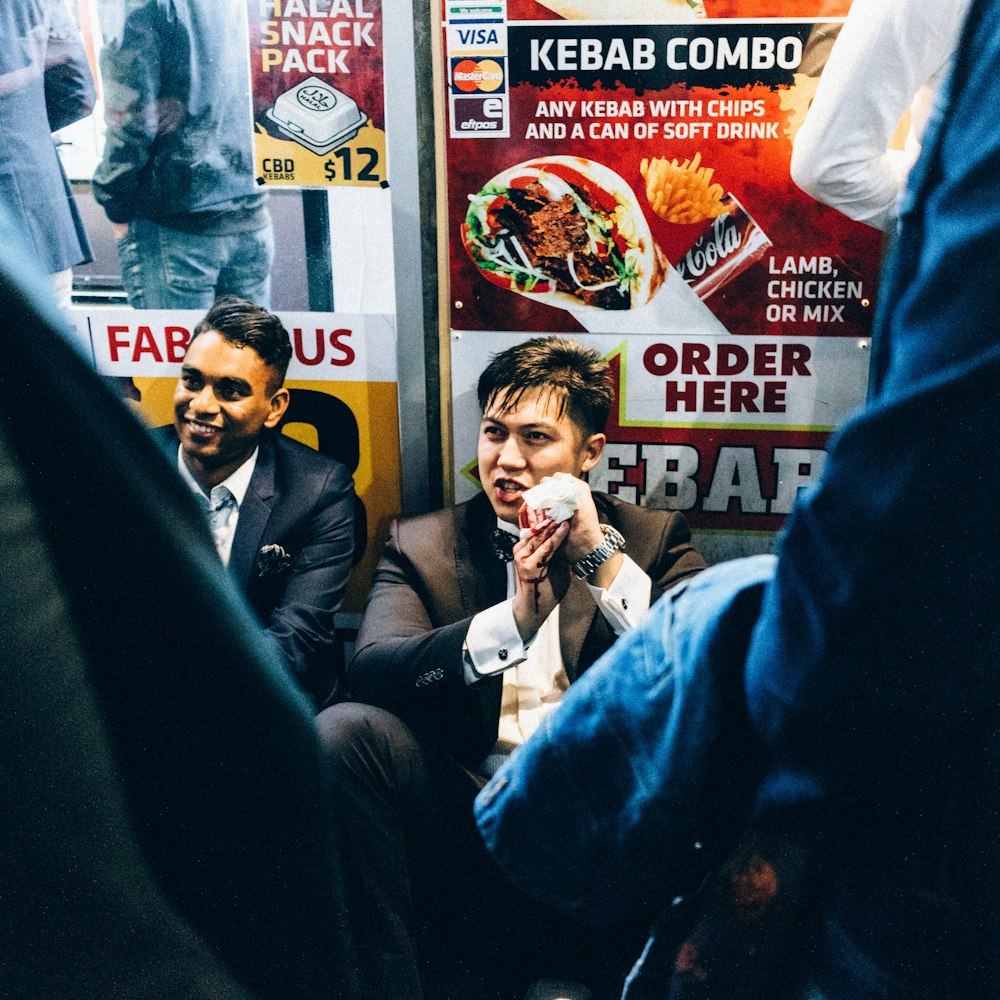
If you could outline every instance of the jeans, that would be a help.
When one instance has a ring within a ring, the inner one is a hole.
[[[266,308],[270,307],[270,271],[274,253],[273,229],[270,224],[258,230],[225,235],[196,234],[163,226],[146,219],[135,219],[130,223],[128,233],[118,244],[123,284],[130,303],[135,308],[174,308],[207,309],[223,294],[233,294]]]

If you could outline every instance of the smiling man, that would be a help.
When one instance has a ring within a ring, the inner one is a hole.
[[[344,465],[275,432],[289,404],[289,391],[282,385],[291,355],[290,338],[278,317],[245,300],[229,296],[219,299],[193,331],[174,396],[174,426],[156,431],[181,474],[205,508],[220,556],[279,649],[300,687],[320,706],[342,694],[343,652],[334,632],[334,614],[340,605],[352,564],[355,502],[352,478]]]
[[[590,489],[581,478],[597,464],[605,444],[604,426],[613,400],[611,371],[599,354],[563,337],[531,339],[497,355],[480,377],[479,470],[484,492],[465,504],[393,524],[362,623],[348,677],[353,703],[334,706],[317,719],[335,771],[341,844],[353,855],[347,889],[368,994],[402,1000],[460,987],[433,981],[435,967],[485,969],[515,994],[517,978],[577,969],[586,938],[507,887],[487,860],[472,821],[473,795],[502,759],[534,732],[569,687],[668,587],[704,568],[682,514],[641,509]],[[534,486],[555,481],[575,486],[577,509],[560,524],[525,508],[522,495]],[[536,529],[518,541],[519,521]]]

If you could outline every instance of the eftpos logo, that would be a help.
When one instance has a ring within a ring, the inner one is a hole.
[[[508,135],[506,108],[506,99],[498,96],[490,97],[471,96],[467,97],[455,96],[452,100],[452,137],[462,137],[480,135],[489,135],[504,136]]]

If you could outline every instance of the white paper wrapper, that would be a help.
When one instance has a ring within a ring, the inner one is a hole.
[[[535,510],[545,510],[550,518],[558,523],[569,519],[579,507],[578,490],[578,482],[574,477],[567,475],[559,475],[530,489],[523,494],[523,502]]]
[[[669,335],[726,335],[730,333],[671,265],[662,286],[655,292],[651,301],[638,309],[624,310],[606,310],[588,306],[570,307],[566,310],[590,333],[623,333]]]
[[[541,4],[560,16],[568,19],[603,20],[610,16],[609,9],[617,22],[636,21],[645,23],[694,21],[705,17],[704,4],[700,1],[693,5],[686,0],[618,0],[613,4],[608,4],[607,0],[540,0]]]

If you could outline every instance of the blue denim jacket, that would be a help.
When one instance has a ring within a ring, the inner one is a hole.
[[[773,572],[774,557],[758,556],[716,566],[670,590],[655,604],[639,627],[627,634],[576,683],[530,741],[518,749],[481,792],[474,807],[481,832],[495,860],[514,883],[532,895],[589,923],[613,923],[632,916],[654,914],[674,896],[693,891],[742,830],[762,764],[760,745],[750,726],[743,698],[743,660],[764,587]]]
[[[45,273],[54,273],[92,260],[91,248],[68,181],[50,133],[89,115],[94,107],[95,89],[82,41],[63,3],[50,0],[6,0],[0,6],[0,77],[5,79],[0,91],[0,203],[9,211]]]
[[[825,809],[830,899],[816,975],[825,993],[836,1000],[875,997],[996,997],[1000,976],[1000,795],[997,777],[1000,740],[1000,573],[1000,522],[997,515],[1000,471],[995,455],[1000,344],[994,297],[1000,282],[1000,76],[1000,1],[977,0],[903,201],[899,227],[879,293],[871,407],[838,436],[820,484],[791,517],[774,584],[769,588],[747,662],[748,701],[752,717],[775,758],[774,772],[761,789],[758,808],[771,813],[797,809],[813,798]]]

